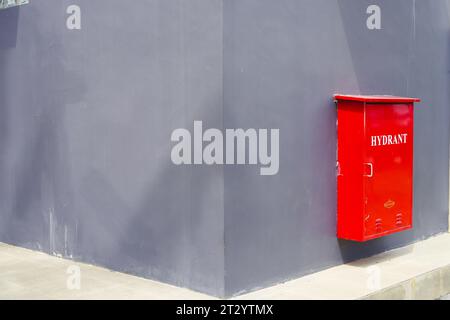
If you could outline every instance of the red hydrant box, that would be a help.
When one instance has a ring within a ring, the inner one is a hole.
[[[413,147],[414,105],[420,99],[389,96],[363,96],[335,95],[338,117],[337,128],[338,132],[337,171],[337,238],[362,242],[381,237],[412,228],[413,176]]]

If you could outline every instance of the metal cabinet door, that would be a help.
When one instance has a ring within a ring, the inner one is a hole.
[[[368,103],[365,107],[365,116],[364,189],[364,235],[367,240],[411,228],[412,224],[412,195],[413,173],[413,104],[372,104]]]

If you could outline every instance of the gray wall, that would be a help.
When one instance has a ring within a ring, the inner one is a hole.
[[[410,0],[148,0],[129,3],[117,0],[38,0],[29,5],[0,12],[0,236],[1,241],[64,256],[226,297],[411,243],[446,230],[448,223],[449,83],[449,8],[447,0],[414,1]],[[336,112],[330,96],[335,92],[416,96],[424,100],[416,108],[414,230],[361,244],[335,239],[336,220]],[[280,172],[274,176],[260,176],[254,166],[174,166],[170,159],[170,133],[177,128],[192,128],[194,120],[202,120],[207,128],[280,128]],[[82,30],[66,30],[66,7],[72,3],[82,6]],[[366,26],[368,4],[380,4],[382,11],[382,30],[370,31]]]
[[[27,6],[0,12],[0,117],[1,121],[0,200],[0,240],[64,256],[216,294],[222,294],[224,269],[223,242],[223,174],[220,167],[175,167],[170,160],[171,143],[170,136],[174,128],[192,126],[193,119],[206,118],[212,125],[222,123],[222,5],[220,1],[136,1],[129,7],[127,1],[70,1],[38,0]],[[66,7],[74,2],[82,8],[82,30],[69,31],[66,27]]]

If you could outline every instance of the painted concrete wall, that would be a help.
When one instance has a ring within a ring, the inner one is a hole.
[[[370,255],[409,243],[446,230],[448,211],[448,152],[449,104],[448,67],[449,15],[445,1],[393,1],[265,0],[224,1],[224,74],[224,118],[226,127],[280,127],[280,174],[271,178],[255,176],[248,168],[226,168],[225,175],[225,248],[226,292],[232,293],[303,275],[319,269]],[[336,191],[335,186],[336,114],[329,96],[333,92],[400,95],[421,97],[424,101],[417,106],[416,118],[415,147],[414,230],[363,244],[335,240]],[[382,12],[382,30],[371,31],[366,28],[366,8],[373,3],[380,5]]]
[[[411,243],[448,229],[449,80],[449,6],[446,0],[413,1],[309,0],[147,0],[132,2],[113,0],[39,0],[23,7],[0,11],[0,241],[56,254],[222,296],[236,294]],[[336,112],[330,97],[334,92],[417,96],[423,99],[416,110],[414,230],[364,244],[339,241],[335,238],[336,218]],[[172,131],[180,127],[192,130],[193,120],[201,120],[207,128],[280,128],[280,170],[276,176],[260,176],[255,166],[175,166],[170,160]],[[82,30],[66,29],[66,8],[75,3],[82,9]],[[366,8],[377,3],[382,11],[382,30],[368,30]]]
[[[17,10],[13,9],[0,12],[1,33],[0,40],[0,113],[1,123],[0,240],[6,242],[61,255],[215,294],[223,293],[224,256],[223,251],[223,174],[220,167],[177,167],[169,160],[172,146],[170,139],[172,129],[192,125],[193,119],[206,118],[211,124],[222,123],[222,5],[220,1],[136,1],[131,7],[127,1],[70,1],[38,0]],[[66,8],[75,2],[82,8],[82,29],[78,31],[66,29]]]

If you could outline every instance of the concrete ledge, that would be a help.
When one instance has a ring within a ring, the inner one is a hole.
[[[391,287],[369,295],[363,298],[369,300],[435,300],[449,294],[450,292],[450,265],[449,265],[419,276],[398,284]]]
[[[450,293],[450,234],[443,234],[415,244],[351,263],[339,266],[279,285],[236,297],[238,299],[373,299],[417,299],[422,300],[437,299]]]
[[[450,234],[444,234],[415,244],[366,259],[339,266],[298,279],[236,297],[234,299],[274,300],[279,299],[293,300],[298,299],[416,299],[437,299],[450,293]],[[215,299],[213,297],[184,289],[86,264],[63,259],[37,252],[0,243],[0,299]],[[79,290],[69,289],[67,283],[69,277],[68,268],[75,265],[80,268],[81,276],[81,285]]]

